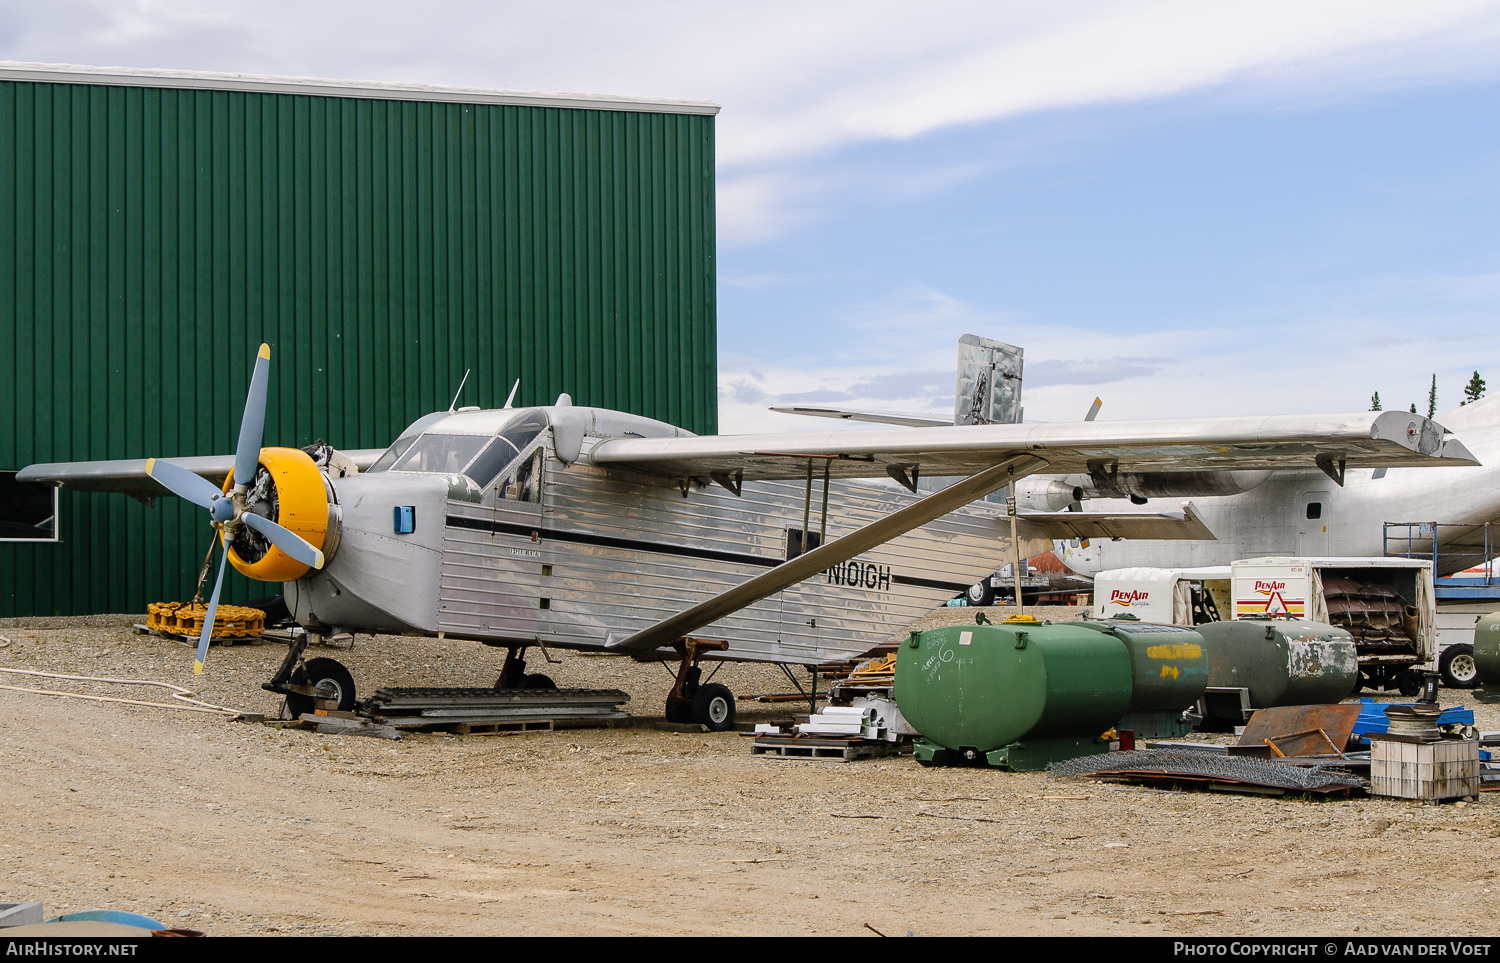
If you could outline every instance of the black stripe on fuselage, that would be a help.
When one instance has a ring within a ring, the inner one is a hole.
[[[782,560],[753,555],[580,532],[457,516],[446,516],[448,527],[518,536],[532,540],[543,539],[635,551],[648,552],[675,556],[750,565],[766,568],[776,568]],[[967,590],[967,585],[937,580],[892,574],[893,583],[958,593]]]

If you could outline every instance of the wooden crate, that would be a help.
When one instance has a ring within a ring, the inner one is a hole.
[[[1475,740],[1448,740],[1418,743],[1387,739],[1371,733],[1371,790],[1374,794],[1401,798],[1433,801],[1478,795],[1480,787],[1479,762],[1479,743]]]

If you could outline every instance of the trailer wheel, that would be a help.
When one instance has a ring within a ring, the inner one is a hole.
[[[1444,649],[1439,660],[1439,670],[1444,688],[1467,689],[1476,687],[1479,683],[1477,666],[1473,654],[1473,646],[1468,643],[1460,643],[1451,645]]]
[[[995,600],[994,589],[988,578],[970,586],[965,593],[965,598],[970,606],[983,607],[993,605]]]
[[[1406,669],[1398,678],[1398,689],[1401,695],[1408,698],[1416,696],[1421,692],[1424,682],[1423,673],[1416,669]]]
[[[735,700],[731,690],[721,684],[708,684],[700,687],[693,698],[691,721],[707,726],[711,731],[718,732],[727,731],[733,728],[735,720]]]
[[[308,661],[293,677],[297,683],[315,687],[324,693],[323,698],[337,699],[337,710],[350,712],[356,704],[356,690],[352,675],[346,667],[336,660],[327,658],[316,658]],[[314,697],[289,692],[286,697],[288,709],[294,719],[314,711]]]

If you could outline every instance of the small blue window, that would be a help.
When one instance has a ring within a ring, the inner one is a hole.
[[[415,532],[415,506],[396,506],[394,510],[394,532],[398,534],[409,534]]]

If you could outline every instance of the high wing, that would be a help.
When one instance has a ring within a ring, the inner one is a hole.
[[[1477,464],[1472,455],[1436,423],[1409,413],[1386,412],[1349,415],[1178,420],[1158,422],[963,426],[822,433],[604,440],[586,456],[596,466],[670,478],[716,480],[735,491],[745,480],[809,478],[815,461],[833,478],[893,476],[914,489],[917,473],[965,478],[875,522],[833,540],[650,627],[607,643],[608,649],[638,653],[666,645],[740,609],[963,506],[1027,474],[1080,472],[1107,465],[1115,471],[1167,470],[1185,468],[1343,470],[1348,466]]]
[[[51,483],[82,491],[119,492],[144,501],[172,494],[146,472],[147,459],[135,459],[36,464],[24,468],[15,476],[18,482]],[[234,467],[235,455],[223,455],[171,458],[172,463],[219,485]],[[372,466],[385,449],[366,449],[340,452],[351,459],[361,471]]]
[[[756,480],[803,478],[810,458],[833,478],[971,475],[1023,453],[1039,460],[1046,474],[1084,473],[1091,471],[1247,470],[1252,469],[1291,470],[1389,467],[1423,465],[1471,465],[1479,463],[1457,439],[1445,438],[1443,427],[1419,415],[1392,411],[1337,415],[1294,415],[1101,423],[1009,424],[669,438],[615,438],[600,442],[586,456],[596,466],[668,478]]]

